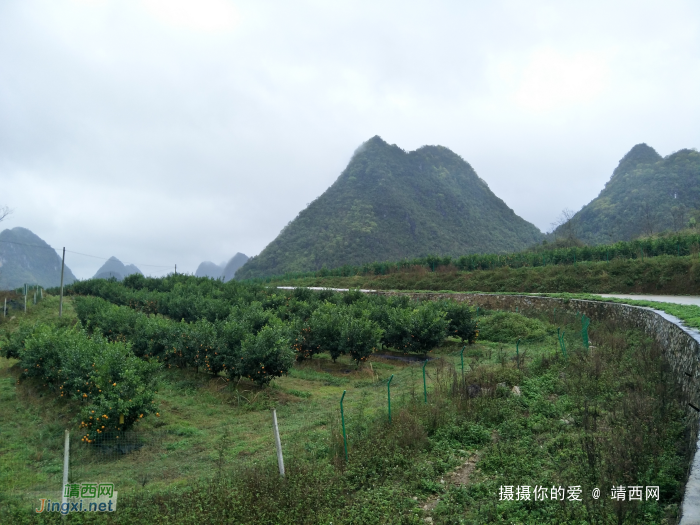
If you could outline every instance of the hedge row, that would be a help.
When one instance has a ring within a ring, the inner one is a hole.
[[[259,306],[248,309],[240,315],[229,315],[228,319],[211,322],[206,319],[200,319],[192,323],[174,321],[161,317],[151,316],[128,307],[114,305],[102,299],[93,297],[76,298],[75,309],[81,322],[91,333],[97,333],[113,341],[129,341],[135,354],[143,358],[152,358],[169,366],[203,368],[211,374],[225,373],[231,379],[246,377],[262,385],[286,373],[293,364],[294,357],[289,326],[276,317],[267,315]]]
[[[156,411],[154,375],[161,365],[135,357],[127,343],[117,341],[111,342],[97,334],[91,337],[83,330],[56,327],[43,324],[23,325],[3,345],[6,358],[19,358],[22,371],[21,379],[34,378],[61,397],[77,401],[81,404],[81,426],[86,432],[82,439],[87,442],[93,442],[100,433],[127,430],[138,420]]]
[[[640,239],[632,241],[620,241],[613,244],[553,249],[542,248],[515,253],[470,254],[457,257],[447,256],[429,256],[390,262],[375,262],[357,266],[346,265],[336,268],[305,272],[293,272],[278,276],[251,279],[245,282],[260,284],[293,279],[315,277],[345,277],[359,275],[382,275],[417,267],[435,271],[442,267],[454,267],[462,271],[486,270],[503,267],[515,268],[556,265],[590,261],[607,261],[615,259],[634,259],[661,256],[687,256],[700,250],[700,235],[683,233],[656,238]]]

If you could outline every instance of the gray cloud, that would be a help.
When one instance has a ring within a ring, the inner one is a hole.
[[[107,257],[115,255],[125,263],[171,265],[192,273],[202,260],[224,261],[237,252],[256,255],[292,218],[334,181],[361,142],[376,134],[408,150],[439,143],[459,153],[518,214],[545,230],[564,207],[577,209],[597,195],[621,157],[637,142],[647,142],[663,154],[700,144],[700,27],[700,8],[696,2],[388,2],[248,2],[165,0],[18,0],[0,3],[0,202],[16,210],[3,227],[26,226],[56,247]],[[72,254],[68,264],[80,278],[91,276],[102,262]]]

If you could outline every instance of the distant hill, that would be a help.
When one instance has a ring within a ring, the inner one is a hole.
[[[245,255],[239,252],[230,259],[227,263],[223,263],[219,265],[209,261],[202,262],[198,267],[195,273],[195,276],[200,277],[208,277],[216,279],[223,278],[224,281],[228,281],[233,278],[237,270],[247,262],[249,258]]]
[[[575,214],[570,224],[557,228],[554,233],[559,235],[566,231],[573,231],[578,238],[589,244],[597,244],[621,240],[629,240],[642,235],[648,235],[666,230],[678,230],[686,227],[690,217],[700,209],[700,152],[684,149],[662,158],[653,148],[645,144],[637,144],[622,159],[604,188],[597,197]]]
[[[13,289],[21,287],[25,284],[53,287],[60,285],[61,263],[61,258],[55,250],[39,237],[29,230],[21,227],[10,228],[0,232],[0,289]],[[64,284],[70,284],[77,279],[66,265],[64,272]]]
[[[348,166],[330,188],[298,214],[259,255],[250,259],[237,273],[236,278],[242,279],[349,265],[417,257],[430,254],[455,256],[472,253],[489,252],[505,253],[520,250],[543,239],[542,233],[532,224],[521,218],[490,190],[488,186],[462,158],[445,147],[427,145],[409,153],[375,136],[357,149]]]
[[[99,268],[93,278],[98,279],[108,279],[113,277],[120,281],[129,275],[136,273],[143,274],[134,264],[125,265],[118,259],[113,256],[105,262],[102,267]]]
[[[221,275],[222,275],[224,281],[226,282],[234,278],[235,273],[250,259],[247,256],[239,252],[231,258],[224,268]]]
[[[195,273],[195,277],[208,277],[212,278],[217,279],[221,276],[224,269],[224,265],[219,265],[209,261],[203,261],[198,267]]]

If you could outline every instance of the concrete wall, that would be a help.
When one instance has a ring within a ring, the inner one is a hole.
[[[516,307],[521,311],[552,312],[554,308],[574,313],[581,312],[588,316],[592,321],[608,319],[614,320],[627,327],[639,329],[654,339],[662,346],[665,356],[684,395],[684,403],[689,417],[692,442],[696,444],[682,506],[680,525],[700,525],[700,455],[697,451],[700,444],[697,440],[700,418],[700,332],[683,326],[679,319],[664,312],[649,308],[609,302],[516,295],[423,293],[385,292],[374,292],[383,295],[405,295],[420,300],[436,300],[449,299],[494,310],[515,311]]]

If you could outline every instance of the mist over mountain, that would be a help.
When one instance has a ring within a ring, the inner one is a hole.
[[[234,278],[236,271],[247,262],[249,258],[244,254],[238,252],[227,262],[220,264],[216,264],[210,261],[205,261],[199,264],[194,276],[201,277],[208,277],[216,279],[222,278],[224,281],[228,281]]]
[[[244,254],[237,252],[228,262],[224,268],[221,275],[222,275],[224,281],[226,282],[234,278],[236,272],[250,259]]]
[[[60,286],[61,266],[61,258],[55,250],[39,237],[28,229],[20,227],[11,228],[0,232],[0,289],[13,289],[21,287],[25,284],[38,285],[45,287]],[[77,279],[66,265],[64,272],[64,284],[70,284]]]
[[[97,279],[98,278],[108,279],[113,277],[120,281],[129,275],[136,273],[143,274],[134,264],[125,265],[118,259],[116,257],[112,256],[99,268],[93,278]]]
[[[331,187],[298,214],[259,255],[250,259],[235,276],[240,279],[359,264],[376,261],[395,260],[432,254],[443,255],[459,255],[481,252],[509,252],[523,249],[544,238],[538,228],[520,217],[490,190],[488,186],[461,157],[443,146],[427,146],[408,152],[375,136],[357,149],[349,164]]]
[[[620,240],[629,240],[641,235],[649,235],[667,230],[678,230],[687,226],[688,220],[700,210],[700,153],[694,150],[684,149],[663,157],[647,144],[642,143],[634,146],[620,161],[608,182],[598,196],[576,213],[568,224],[559,226],[554,232],[558,236],[571,234],[589,244],[597,244]]]
[[[212,278],[217,279],[222,275],[224,269],[224,265],[219,265],[214,263],[210,261],[203,261],[198,267],[195,273],[195,277],[208,277]]]

